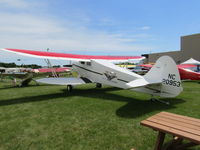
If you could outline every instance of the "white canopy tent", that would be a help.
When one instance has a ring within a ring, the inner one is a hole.
[[[200,62],[192,58],[190,58],[190,59],[182,63],[183,64],[188,64],[197,65],[197,69],[196,67],[195,72],[200,72]]]
[[[192,58],[190,58],[190,59],[180,64],[187,64],[200,65],[200,61],[198,61]]]

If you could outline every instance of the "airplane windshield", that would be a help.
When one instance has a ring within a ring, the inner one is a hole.
[[[199,67],[191,67],[187,69],[194,71],[195,72],[200,72],[200,71]]]

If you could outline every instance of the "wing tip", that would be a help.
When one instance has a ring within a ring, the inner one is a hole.
[[[7,50],[7,48],[0,48],[2,50]]]

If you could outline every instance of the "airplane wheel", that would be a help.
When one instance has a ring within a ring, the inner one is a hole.
[[[73,85],[67,85],[67,91],[71,92],[73,87],[71,86]]]
[[[96,83],[96,88],[101,88],[102,86],[102,84],[98,83]]]

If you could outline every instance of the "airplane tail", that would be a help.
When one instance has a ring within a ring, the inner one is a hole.
[[[160,90],[159,95],[159,96],[164,97],[174,97],[180,94],[180,91],[181,93],[183,89],[181,85],[180,75],[176,64],[172,58],[168,56],[162,56],[157,60],[155,64],[151,69],[144,77],[148,82],[152,83],[160,81],[161,82],[159,90]]]
[[[163,97],[174,97],[178,95],[182,92],[183,88],[182,89],[181,82],[179,72],[176,64],[172,58],[168,56],[162,56],[157,60],[155,64],[147,74],[143,76],[145,78],[135,80],[131,82],[128,83],[128,86],[134,90],[137,91],[141,92],[145,92],[152,95]]]

